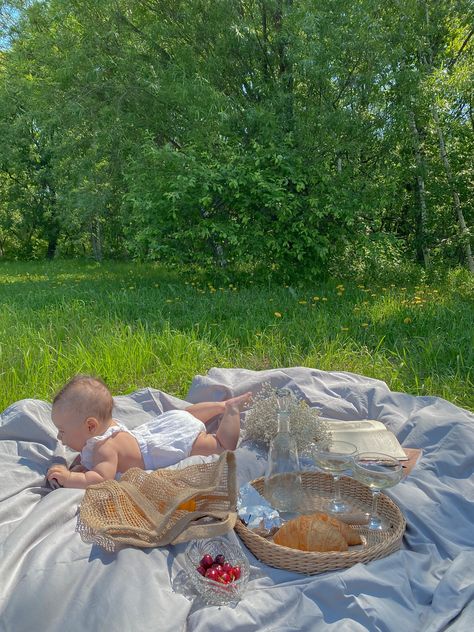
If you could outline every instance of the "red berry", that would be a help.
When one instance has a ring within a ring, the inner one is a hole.
[[[237,565],[233,567],[232,572],[233,575],[235,580],[239,579],[241,575],[241,567]]]
[[[219,575],[216,570],[217,569],[212,568],[208,568],[206,572],[205,577],[214,581],[218,581],[220,576]]]
[[[222,565],[224,564],[225,560],[225,558],[223,554],[217,554],[215,558],[215,563]]]
[[[231,576],[227,573],[225,572],[219,577],[219,581],[225,584],[227,584],[231,582],[232,580]]]
[[[214,563],[211,568],[215,569],[219,576],[224,572],[224,571],[223,567],[219,564]]]
[[[225,562],[222,566],[224,572],[229,573],[232,569],[233,567],[229,562]]]
[[[200,565],[196,568],[196,569],[198,573],[199,573],[203,576],[205,576],[206,572],[206,568],[204,566]]]
[[[214,562],[214,561],[211,555],[209,554],[205,554],[201,560],[199,564],[205,568],[207,568],[211,567]]]

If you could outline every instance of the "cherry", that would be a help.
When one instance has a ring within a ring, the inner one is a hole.
[[[223,572],[219,578],[219,581],[225,584],[227,584],[231,582],[232,580],[231,576],[228,573],[224,572],[224,574]]]
[[[237,565],[235,566],[234,566],[232,570],[232,574],[235,580],[239,579],[241,575],[241,567]]]
[[[216,570],[217,569],[211,568],[209,568],[206,570],[205,577],[214,581],[218,581],[220,576],[219,575]]]
[[[201,560],[199,564],[205,568],[207,568],[211,567],[214,562],[214,561],[211,555],[209,554],[205,554]]]
[[[225,563],[225,556],[222,554],[217,554],[215,558],[215,563],[222,565]]]
[[[233,567],[229,562],[225,562],[222,566],[224,572],[229,573],[233,568]]]
[[[219,564],[214,563],[211,568],[215,569],[219,576],[224,572],[223,566]]]
[[[204,566],[200,565],[196,568],[196,569],[198,573],[199,573],[203,576],[205,576],[206,572],[207,569]]]

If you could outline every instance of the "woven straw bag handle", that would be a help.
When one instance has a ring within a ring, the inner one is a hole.
[[[213,537],[224,534],[234,528],[237,516],[236,512],[226,512],[217,510],[211,511],[189,511],[174,523],[171,528],[167,529],[173,510],[166,515],[159,512],[153,504],[132,484],[122,480],[120,484],[125,492],[132,500],[154,527],[157,538],[157,544],[162,545],[195,539]],[[217,519],[210,523],[199,523],[195,521],[207,517]]]
[[[234,529],[237,519],[237,514],[234,512],[215,512],[206,516],[219,519],[209,523],[199,523],[195,522],[197,517],[204,517],[201,515],[197,516],[195,512],[192,519],[190,519],[187,527],[183,529],[177,522],[170,531],[165,534],[165,541],[162,542],[163,545],[170,544],[176,544],[194,539],[203,539],[215,537],[226,533]]]

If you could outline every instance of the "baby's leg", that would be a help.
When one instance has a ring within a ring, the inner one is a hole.
[[[225,407],[225,402],[221,401],[219,402],[202,402],[192,405],[185,409],[188,412],[206,424],[212,419],[218,415],[223,414]]]
[[[241,407],[251,398],[251,392],[248,392],[243,395],[226,400],[225,404],[224,413],[218,427],[216,434],[216,439],[224,449],[233,450],[237,447],[238,440],[240,435],[240,413]]]
[[[249,392],[240,396],[226,400],[225,404],[224,413],[215,435],[202,433],[197,438],[192,448],[191,455],[203,455],[218,454],[226,450],[234,450],[237,446],[240,433],[240,410],[243,404],[249,400],[251,393]]]

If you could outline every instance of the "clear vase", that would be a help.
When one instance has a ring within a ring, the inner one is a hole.
[[[277,412],[278,428],[277,434],[272,439],[270,443],[267,468],[264,484],[264,495],[274,508],[282,512],[296,512],[301,504],[302,490],[298,452],[296,441],[292,436],[290,430],[289,407],[292,395],[288,389],[281,389],[277,390],[278,408]]]

